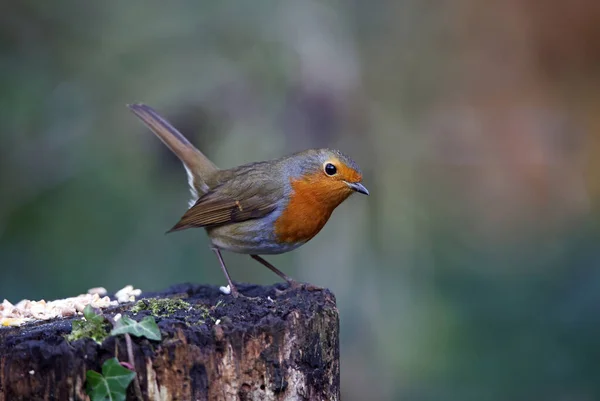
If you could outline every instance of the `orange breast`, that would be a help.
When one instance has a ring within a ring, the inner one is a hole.
[[[352,193],[345,190],[346,185],[337,181],[329,179],[319,172],[314,175],[291,181],[292,193],[286,208],[275,222],[275,234],[280,242],[290,243],[305,242],[314,237],[325,225],[335,208]]]

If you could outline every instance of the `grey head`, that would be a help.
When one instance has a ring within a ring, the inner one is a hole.
[[[309,149],[280,159],[281,165],[285,165],[288,172],[297,177],[301,176],[321,173],[332,178],[343,182],[354,191],[368,195],[368,190],[361,184],[362,178],[362,171],[355,161],[337,149],[320,148],[318,149]]]

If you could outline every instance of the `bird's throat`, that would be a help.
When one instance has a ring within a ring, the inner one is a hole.
[[[301,179],[291,180],[292,192],[288,203],[281,215],[275,222],[275,234],[279,241],[287,243],[306,242],[315,236],[327,222],[335,208],[351,195],[351,191],[344,188],[346,184],[336,181],[322,178],[322,174],[307,176]]]

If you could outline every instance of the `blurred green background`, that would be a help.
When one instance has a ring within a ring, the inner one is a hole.
[[[600,399],[600,253],[598,239],[600,144],[600,1],[589,0],[537,2],[533,0],[381,1],[220,1],[2,2],[0,18],[0,300],[65,298],[99,285],[114,291],[130,283],[144,290],[157,290],[185,281],[224,285],[224,279],[202,229],[164,235],[185,210],[189,198],[185,173],[178,160],[125,108],[126,103],[145,102],[167,117],[221,168],[271,158],[310,147],[338,147],[361,164],[371,197],[354,196],[338,208],[322,233],[293,253],[267,258],[293,277],[333,289],[341,313],[342,394],[344,400],[538,400],[583,401]],[[224,255],[235,281],[271,284],[278,278],[246,256]]]

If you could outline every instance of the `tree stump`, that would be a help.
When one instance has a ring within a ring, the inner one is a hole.
[[[334,295],[327,290],[319,291],[294,290],[279,294],[282,285],[266,287],[239,284],[241,292],[259,299],[234,298],[223,294],[215,287],[184,284],[172,288],[163,293],[143,294],[140,299],[180,298],[191,305],[183,309],[130,311],[134,302],[103,310],[106,317],[121,313],[139,321],[145,316],[154,315],[162,334],[162,341],[158,342],[132,336],[134,361],[144,400],[339,400],[339,320]],[[88,338],[68,342],[64,337],[71,332],[72,319],[61,319],[30,324],[20,327],[0,328],[0,401],[37,400],[88,400],[85,390],[86,370],[100,371],[104,361],[115,356],[122,361],[128,361],[125,336],[109,336],[100,345]],[[132,384],[127,391],[127,400],[138,400]],[[142,301],[141,308],[152,305],[152,301]]]

